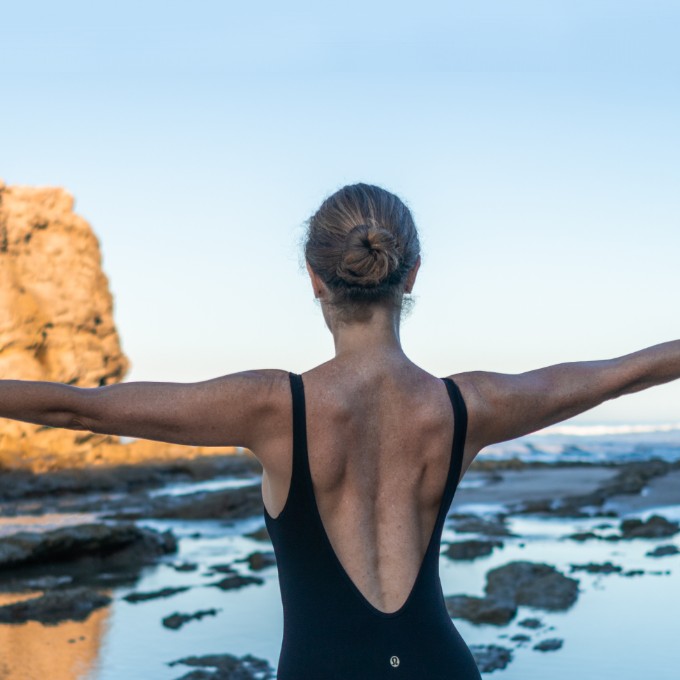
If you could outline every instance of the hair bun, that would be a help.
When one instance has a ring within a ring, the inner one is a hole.
[[[389,277],[399,266],[400,259],[396,240],[390,231],[376,225],[363,223],[355,226],[347,233],[344,247],[336,272],[338,277],[350,285],[370,287],[379,285]]]

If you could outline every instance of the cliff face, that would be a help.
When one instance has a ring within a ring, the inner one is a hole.
[[[89,224],[73,211],[73,197],[60,188],[3,187],[0,183],[0,377],[55,381],[90,387],[121,381],[130,366],[121,349],[113,318],[113,300],[108,288],[108,280],[102,270],[99,243]]]
[[[98,240],[87,221],[73,211],[74,198],[62,188],[7,187],[0,179],[0,379],[44,380],[67,383],[83,387],[93,387],[120,382],[129,368],[129,361],[123,353],[113,319],[113,301],[101,263],[101,254]],[[8,464],[7,454],[19,454],[25,464],[30,459],[50,468],[47,459],[74,454],[91,461],[101,459],[105,449],[113,458],[134,460],[142,450],[146,459],[163,450],[164,458],[172,446],[149,442],[121,445],[117,437],[44,427],[0,418],[0,463]],[[190,447],[178,447],[187,454]]]

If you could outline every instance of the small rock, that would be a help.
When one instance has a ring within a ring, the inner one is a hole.
[[[581,542],[592,539],[596,539],[601,538],[593,532],[589,531],[587,532],[577,532],[569,535],[565,538]]]
[[[209,566],[209,575],[212,575],[213,573],[236,574],[238,573],[236,569],[230,564],[217,564]]]
[[[214,669],[211,671],[195,671],[183,676],[177,680],[269,680],[275,678],[275,671],[266,660],[257,658],[249,654],[239,658],[230,654],[208,655],[200,657],[192,656],[168,663],[169,667],[178,664],[203,668],[208,667]],[[202,673],[202,675],[195,675],[195,673]]]
[[[515,561],[487,572],[487,583],[485,590],[488,596],[503,600],[510,600],[516,604],[556,611],[566,610],[574,604],[578,596],[578,580],[563,575],[551,565],[521,561]]]
[[[531,629],[538,629],[544,625],[539,619],[535,618],[527,618],[518,622],[518,625]]]
[[[183,563],[169,565],[174,569],[179,572],[189,572],[198,570],[198,565],[194,563],[185,562]]]
[[[610,562],[601,563],[601,564],[591,562],[586,564],[570,564],[571,571],[585,571],[588,573],[600,573],[604,574],[619,573],[623,571],[622,566],[615,565]]]
[[[247,562],[251,570],[258,571],[277,564],[274,551],[268,551],[264,552],[260,551],[256,551],[239,561]]]
[[[548,651],[555,651],[559,649],[563,646],[563,640],[555,638],[549,638],[541,641],[532,647],[534,648],[532,649],[543,652]]]
[[[659,538],[672,536],[680,532],[680,525],[676,522],[672,522],[661,516],[657,515],[652,515],[645,521],[638,519],[626,519],[621,522],[620,530],[623,538],[627,539],[640,538]]]
[[[244,586],[252,584],[261,585],[265,582],[263,578],[252,576],[246,576],[238,574],[234,574],[226,577],[220,581],[211,585],[219,588],[223,590],[230,590],[240,588]]]
[[[630,570],[623,573],[622,575],[628,577],[639,576],[645,574],[644,570],[640,569],[633,569],[635,570]]]
[[[122,598],[128,602],[135,603],[156,599],[169,597],[175,594],[187,591],[190,587],[186,586],[184,587],[168,587],[152,592],[136,592],[128,594]]]
[[[477,624],[507,625],[516,615],[517,607],[511,602],[498,600],[491,598],[483,598],[465,595],[446,596],[445,601],[448,613],[453,618],[462,618]]]
[[[674,545],[662,545],[664,546],[659,546],[653,550],[646,553],[646,556],[658,558],[659,557],[674,555],[680,553],[680,550]]]
[[[512,650],[496,645],[471,645],[470,649],[480,672],[484,673],[488,673],[505,668],[512,661]]]
[[[212,608],[214,609],[200,610],[192,614],[187,614],[175,613],[166,617],[161,621],[164,627],[176,630],[192,620],[199,620],[206,616],[215,616],[219,610]]]
[[[458,533],[472,533],[481,534],[489,536],[513,536],[506,525],[503,517],[484,518],[473,514],[468,514],[452,513],[448,518],[454,530]]]
[[[466,540],[449,544],[443,554],[447,557],[453,560],[472,560],[482,556],[490,555],[495,547],[503,547],[503,542],[495,540],[491,541],[485,540]]]
[[[527,642],[531,640],[531,638],[528,634],[518,633],[511,637],[510,639],[515,642],[522,643]]]

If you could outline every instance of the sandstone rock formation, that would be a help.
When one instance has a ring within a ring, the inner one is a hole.
[[[74,198],[62,188],[39,188],[5,185],[0,179],[0,379],[44,380],[67,383],[83,387],[94,387],[120,382],[128,371],[129,361],[123,353],[113,317],[113,301],[101,263],[99,241],[86,220],[74,212]],[[121,444],[117,437],[46,427],[0,418],[0,467],[27,467],[39,471],[68,466],[67,459],[88,464],[113,460],[119,463],[159,457],[194,457],[200,450],[146,441]],[[232,448],[219,450],[210,448],[209,453],[232,452]]]

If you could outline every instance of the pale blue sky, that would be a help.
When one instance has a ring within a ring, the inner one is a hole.
[[[423,263],[415,289],[417,305],[401,331],[404,349],[418,364],[438,375],[476,369],[516,372],[563,361],[608,358],[679,337],[680,167],[680,48],[677,40],[680,6],[674,1],[329,3],[125,2],[115,4],[26,2],[4,7],[0,32],[0,176],[9,184],[62,185],[76,197],[76,210],[91,222],[103,249],[103,264],[115,297],[115,317],[133,367],[126,380],[198,380],[250,368],[278,367],[300,372],[333,356],[332,340],[314,303],[299,251],[303,223],[326,195],[346,183],[367,180],[397,192],[411,207],[421,232]],[[680,422],[679,382],[606,403],[573,422]]]

